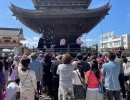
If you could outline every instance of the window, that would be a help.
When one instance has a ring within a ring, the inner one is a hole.
[[[126,42],[123,42],[123,45],[126,45]]]
[[[15,39],[13,42],[16,43]]]
[[[5,42],[10,42],[10,40],[5,40]]]
[[[119,46],[120,44],[120,42],[116,41],[118,42],[114,42],[115,47],[116,46]]]
[[[124,37],[123,35],[123,41],[127,40],[126,39],[125,35]]]
[[[107,48],[107,44],[103,44],[104,49],[106,46]]]

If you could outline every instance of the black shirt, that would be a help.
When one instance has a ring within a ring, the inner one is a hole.
[[[50,70],[51,70],[51,66],[52,62],[50,61],[51,62],[47,62],[43,61],[42,63],[43,67],[43,70],[44,74],[52,74]]]
[[[80,60],[80,61],[82,64],[82,68],[84,72],[86,72],[90,70],[90,65],[86,62]]]
[[[9,66],[9,63],[4,61],[4,66],[5,70],[8,70]]]
[[[52,69],[51,67],[52,73],[53,75],[59,77],[59,75],[57,75],[57,70],[58,66],[62,63],[61,62],[57,60],[54,60],[53,64],[52,62]]]

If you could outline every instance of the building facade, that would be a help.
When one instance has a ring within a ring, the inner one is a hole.
[[[100,36],[100,48],[104,48],[102,49],[109,48],[115,48],[122,47],[126,49],[128,49],[130,46],[130,34],[124,34],[120,36],[115,35],[114,32],[110,32],[105,34],[104,34]]]
[[[23,30],[20,28],[0,28],[0,51],[1,53],[3,49],[13,49],[15,46],[17,48],[23,45],[20,41],[22,40],[26,40],[25,39],[23,35]]]

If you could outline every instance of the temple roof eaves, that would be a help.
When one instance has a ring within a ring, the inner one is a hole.
[[[21,14],[20,13],[26,14],[30,14],[37,15],[35,14],[40,15],[42,15],[40,14],[45,15],[52,15],[52,16],[56,14],[62,15],[71,14],[71,15],[74,14],[78,13],[79,15],[79,13],[82,14],[95,13],[93,12],[97,13],[95,12],[100,12],[100,13],[105,11],[106,13],[110,10],[111,6],[110,7],[109,3],[105,4],[104,6],[97,8],[91,9],[77,10],[67,9],[69,10],[65,9],[67,10],[34,10],[24,9],[16,6],[12,4],[10,8],[13,13],[15,13],[13,14],[17,13]]]

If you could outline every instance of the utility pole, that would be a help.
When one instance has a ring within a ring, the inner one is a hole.
[[[102,44],[102,54],[103,52],[103,33],[102,24],[102,20],[101,22],[101,32]]]

